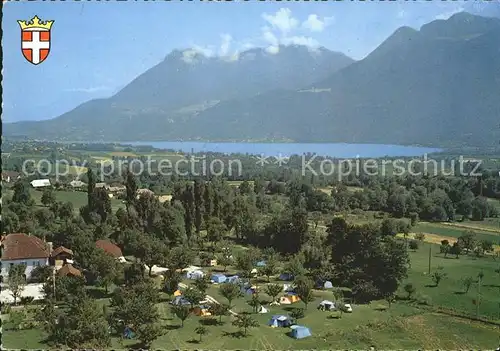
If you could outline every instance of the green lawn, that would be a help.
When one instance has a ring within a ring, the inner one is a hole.
[[[472,231],[476,233],[478,240],[489,240],[497,244],[500,240],[500,233],[496,233],[492,231],[479,230],[475,229],[473,230],[470,228],[461,228],[450,226],[444,224],[423,222],[414,227],[411,231],[418,233],[417,232],[434,234],[442,236],[457,238],[464,234],[464,233],[468,231]],[[475,225],[477,222],[471,222]]]
[[[79,191],[70,191],[62,190],[58,191],[54,190],[54,193],[57,201],[70,202],[73,204],[75,213],[78,213],[80,208],[81,207],[87,204],[87,193]],[[30,189],[31,195],[35,201],[36,205],[43,206],[41,203],[41,198],[43,193],[44,192],[40,190]],[[121,200],[111,199],[112,210],[115,211],[119,208],[124,206]],[[5,193],[6,196],[12,196],[12,190],[6,190]]]
[[[456,260],[453,255],[444,258],[444,254],[439,254],[439,246],[426,243],[415,252],[410,253],[411,257],[411,267],[407,281],[412,283],[416,286],[418,295],[428,296],[432,305],[454,309],[469,315],[475,315],[476,309],[472,302],[477,296],[477,283],[473,284],[467,294],[464,293],[464,288],[461,282],[462,278],[469,276],[477,280],[478,272],[483,272],[484,276],[480,291],[481,295],[481,302],[479,310],[479,315],[500,320],[500,275],[494,271],[500,267],[500,262],[495,260],[491,257],[477,258],[470,256],[461,256]],[[434,287],[433,281],[428,274],[429,254],[429,247],[432,247],[431,256],[431,273],[440,265],[448,276],[442,280],[438,287]]]

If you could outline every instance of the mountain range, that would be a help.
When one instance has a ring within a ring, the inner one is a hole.
[[[278,53],[256,48],[240,53],[237,57],[206,57],[193,50],[173,51],[160,63],[142,74],[110,98],[89,101],[52,120],[4,124],[4,135],[56,140],[149,141],[160,140],[269,141],[373,143],[440,146],[497,146],[500,136],[500,19],[476,16],[460,12],[446,20],[436,20],[417,30],[407,27],[400,28],[364,59],[355,61],[345,55],[322,48],[313,50],[304,46],[280,46]]]

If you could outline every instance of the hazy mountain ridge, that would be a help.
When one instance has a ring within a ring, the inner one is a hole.
[[[95,139],[124,141],[141,140],[291,140],[301,142],[340,142],[445,145],[496,145],[500,139],[500,97],[500,69],[500,20],[460,13],[447,20],[440,20],[424,25],[420,31],[407,27],[400,28],[362,61],[354,62],[343,55],[323,49],[313,53],[304,47],[282,47],[277,55],[270,55],[262,49],[249,50],[233,61],[193,55],[194,62],[184,62],[185,51],[174,51],[162,62],[141,75],[110,99],[90,101],[53,120],[40,122],[23,122],[5,125],[4,135],[26,135],[30,137],[81,140]]]

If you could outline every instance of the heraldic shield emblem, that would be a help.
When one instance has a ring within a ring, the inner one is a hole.
[[[37,15],[29,21],[17,20],[21,28],[21,47],[23,56],[25,57],[27,61],[35,65],[39,64],[46,60],[50,52],[51,34],[51,28],[54,22],[53,20],[44,22],[39,19]]]

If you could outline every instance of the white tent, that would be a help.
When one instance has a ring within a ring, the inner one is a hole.
[[[258,312],[263,314],[264,313],[268,313],[268,311],[264,306],[260,306],[259,310]]]
[[[328,300],[325,300],[321,301],[318,307],[318,309],[328,311],[334,310],[335,309],[335,305],[334,302]]]

